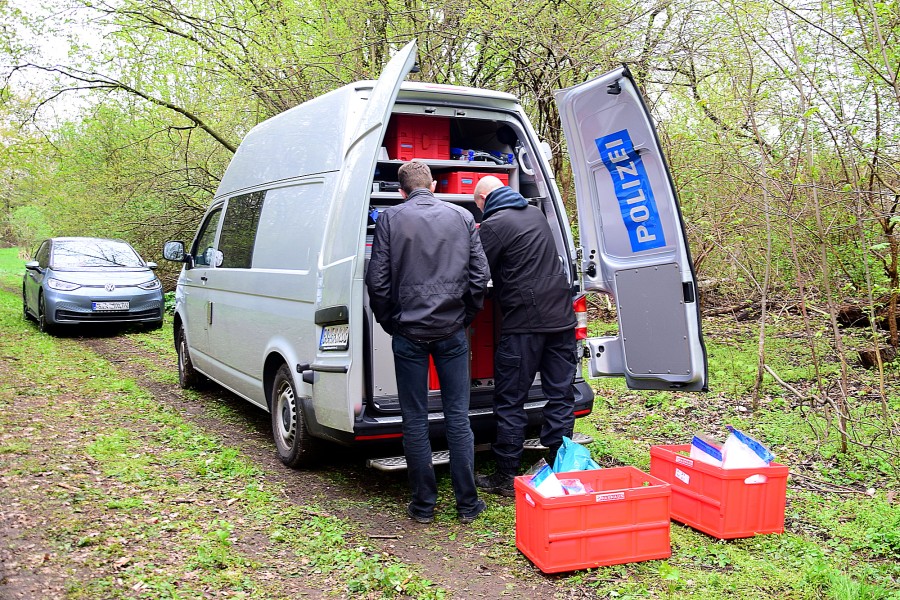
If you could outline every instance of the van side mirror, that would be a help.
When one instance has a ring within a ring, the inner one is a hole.
[[[25,268],[28,270],[36,271],[40,271],[40,265],[38,261],[33,261],[25,262]]]
[[[163,257],[168,260],[178,262],[186,262],[185,257],[186,257],[184,245],[183,241],[168,241],[164,244],[163,253]]]

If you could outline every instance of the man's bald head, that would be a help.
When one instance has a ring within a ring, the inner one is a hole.
[[[490,193],[499,188],[504,186],[504,184],[499,178],[489,175],[480,179],[476,185],[474,192],[474,198],[476,205],[483,211],[486,198]]]

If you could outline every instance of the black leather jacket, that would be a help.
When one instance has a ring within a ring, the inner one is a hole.
[[[549,333],[574,329],[576,322],[573,306],[573,294],[546,218],[541,210],[532,206],[517,192],[506,186],[494,190],[487,196],[484,209],[485,216],[480,225],[480,236],[490,267],[494,289],[495,303],[499,303],[502,313],[501,333]]]
[[[370,261],[366,273],[366,284],[374,317],[386,332],[422,341],[440,339],[471,323],[482,306],[489,275],[487,263],[472,215],[462,208],[439,200],[427,189],[413,190],[405,203],[385,209],[377,218]]]

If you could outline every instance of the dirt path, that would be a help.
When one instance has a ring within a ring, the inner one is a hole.
[[[296,471],[285,468],[276,457],[270,438],[269,415],[213,384],[190,400],[176,384],[160,383],[158,371],[175,373],[174,355],[160,356],[147,351],[132,338],[121,335],[70,339],[109,361],[125,377],[132,378],[158,402],[176,409],[182,416],[228,447],[236,448],[264,473],[265,483],[284,490],[285,500],[299,507],[314,505],[328,514],[354,525],[353,541],[379,547],[382,552],[420,569],[422,575],[450,592],[453,598],[528,598],[533,599],[583,597],[580,590],[573,590],[565,579],[544,576],[519,554],[511,564],[502,564],[495,559],[497,544],[512,544],[509,529],[491,531],[484,522],[466,526],[441,520],[425,526],[410,521],[403,512],[407,496],[405,473],[387,474],[365,468],[362,459],[340,452],[319,471]],[[46,486],[72,486],[65,471],[51,468],[54,461],[49,456],[47,471],[53,482],[40,482],[17,493],[25,497],[19,506],[0,507],[0,599],[23,597],[64,597],[65,581],[97,567],[68,560],[65,574],[53,566],[58,562],[52,554],[56,512],[68,510],[63,504],[38,513],[25,508],[36,504],[35,495],[46,493]],[[280,561],[295,561],[295,557],[279,556],[264,537],[252,538],[239,542],[278,579]],[[292,579],[280,591],[289,591],[292,596],[317,597],[314,580]],[[95,400],[72,391],[64,400],[72,411],[87,410]],[[60,399],[26,396],[30,402],[43,404],[32,409],[50,409]],[[15,360],[0,362],[0,376],[14,376]],[[224,402],[239,418],[223,419],[219,409]],[[513,500],[487,497],[489,503],[509,505]],[[0,483],[10,487],[22,484],[4,476]],[[77,429],[58,433],[62,437],[78,435]],[[85,477],[98,479],[87,464]],[[52,443],[65,447],[66,441],[60,438]]]

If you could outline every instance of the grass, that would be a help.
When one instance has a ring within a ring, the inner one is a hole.
[[[16,358],[17,376],[0,381],[0,408],[17,406],[17,410],[0,410],[0,461],[9,457],[10,475],[22,477],[65,475],[50,492],[51,503],[25,494],[15,500],[33,504],[32,510],[52,511],[59,520],[51,538],[59,554],[77,553],[81,565],[98,572],[100,576],[70,579],[66,594],[72,598],[122,597],[191,598],[212,594],[252,598],[281,598],[277,579],[259,579],[257,570],[269,551],[260,553],[254,539],[268,540],[274,554],[290,566],[278,575],[310,580],[338,594],[442,598],[445,592],[415,573],[415,569],[364,544],[353,543],[352,526],[312,505],[284,503],[282,489],[263,485],[263,473],[236,449],[223,444],[155,400],[131,380],[122,378],[110,364],[84,351],[75,340],[42,335],[20,317],[18,296],[0,291],[0,355]],[[42,453],[35,439],[59,438],[62,427],[72,434],[63,449],[63,465]],[[0,251],[0,277],[5,284],[16,274],[16,261],[7,250]],[[140,334],[146,348],[164,351],[163,332]],[[83,399],[92,399],[90,410],[84,411]],[[67,473],[95,475],[72,478]]]
[[[327,514],[319,505],[286,503],[279,488],[265,484],[262,470],[238,452],[159,404],[131,380],[123,379],[109,363],[86,355],[74,341],[40,335],[20,318],[17,296],[0,293],[0,355],[15,356],[16,377],[0,379],[0,461],[16,465],[11,476],[32,478],[49,470],[30,440],[56,434],[45,418],[23,419],[6,409],[20,398],[59,398],[53,415],[83,437],[65,456],[74,473],[89,476],[62,480],[78,490],[53,489],[52,501],[74,507],[53,535],[58,548],[92,560],[103,576],[71,583],[69,594],[76,599],[130,595],[152,598],[198,597],[203,590],[238,597],[278,597],[278,586],[259,576],[268,566],[255,548],[290,558],[291,569],[278,577],[325,582],[337,596],[440,598],[447,593],[418,576],[415,565],[406,565],[367,544],[346,543],[358,535],[358,525]],[[668,559],[579,571],[550,577],[564,596],[569,589],[596,598],[776,598],[857,600],[900,598],[900,484],[888,458],[858,445],[841,454],[837,432],[820,407],[810,408],[768,375],[764,380],[759,410],[747,410],[757,363],[756,326],[713,319],[704,323],[710,366],[710,392],[701,394],[628,390],[620,379],[591,380],[596,393],[594,413],[577,421],[577,429],[594,437],[590,453],[603,466],[628,464],[647,470],[651,444],[686,443],[696,431],[724,438],[724,426],[731,423],[765,442],[791,470],[785,534],[721,542],[675,522],[671,529],[672,556]],[[440,503],[435,525],[424,534],[435,554],[447,553],[448,543],[460,541],[481,551],[485,558],[531,578],[531,566],[515,548],[515,504],[491,498],[485,516],[471,525],[464,539],[457,534],[448,471],[439,468]],[[783,380],[800,390],[811,388],[811,353],[802,340],[791,335],[798,325],[785,318],[768,329],[767,361]],[[878,402],[867,390],[878,389],[870,374],[851,366],[855,409],[877,415]],[[169,324],[159,332],[126,334],[149,352],[173,357]],[[385,476],[368,500],[374,504],[396,504],[405,494],[405,478]],[[216,407],[215,417],[253,427],[254,413],[242,410],[240,404],[224,401]],[[21,277],[21,262],[12,251],[0,250],[0,280],[8,286]],[[822,334],[816,354],[830,360],[819,369],[832,384],[839,370]],[[884,426],[874,418],[854,426],[858,440],[872,440]],[[895,421],[900,410],[900,390],[894,373],[889,373],[887,391]],[[82,407],[64,400],[77,394],[93,399],[96,412],[87,420]],[[336,484],[351,485],[357,466],[330,475]],[[155,381],[171,384],[173,376],[145,361]],[[591,322],[592,335],[615,333],[614,325]],[[478,454],[476,468],[487,467],[488,456]],[[101,509],[98,524],[87,518]]]

